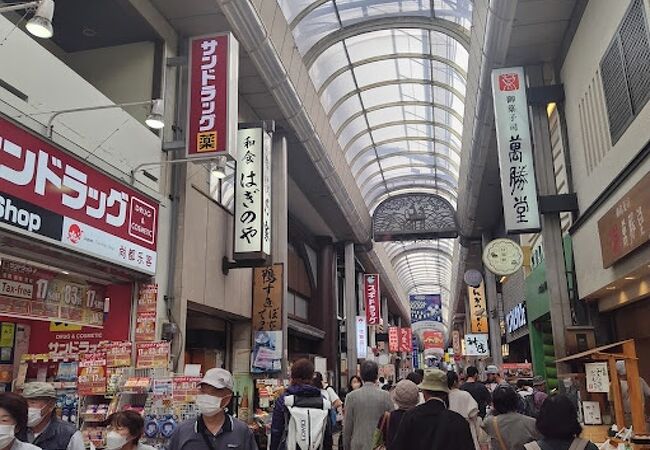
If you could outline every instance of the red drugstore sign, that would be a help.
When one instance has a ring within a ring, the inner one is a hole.
[[[149,274],[155,274],[156,261],[158,203],[95,169],[44,140],[0,117],[0,226],[32,236],[52,240],[67,248]]]
[[[379,274],[364,274],[364,291],[367,325],[379,325],[381,320],[380,303],[380,297]]]
[[[412,347],[413,344],[412,339],[412,332],[411,328],[400,328],[400,351],[405,352],[411,352],[413,348]]]
[[[190,42],[189,56],[188,113],[187,152],[188,157],[205,157],[230,154],[236,144],[237,106],[238,60],[238,44],[230,32],[192,38]]]
[[[400,329],[397,327],[389,327],[388,333],[389,345],[389,352],[395,353],[399,352],[400,342]]]

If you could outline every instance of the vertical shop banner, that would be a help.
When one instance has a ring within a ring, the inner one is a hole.
[[[282,330],[282,312],[284,283],[283,279],[284,275],[284,267],[282,263],[277,263],[271,266],[261,267],[255,268],[253,278],[252,324],[253,332],[264,331],[278,331]]]
[[[486,303],[485,288],[484,282],[482,280],[478,287],[474,287],[468,286],[468,294],[470,313],[470,328],[472,333],[488,333],[489,330],[488,325],[488,316]]]
[[[400,342],[400,329],[397,327],[389,327],[388,332],[389,348],[389,352],[394,353],[399,352]]]
[[[413,350],[412,333],[411,328],[399,328],[400,336],[400,351],[408,353]]]
[[[494,103],[496,134],[497,138],[503,205],[506,233],[519,233],[540,231],[540,220],[529,123],[525,73],[523,67],[511,67],[513,68],[493,69],[492,74],[492,90]]]
[[[463,352],[464,356],[485,357],[489,357],[490,353],[488,343],[488,334],[467,334],[464,339],[465,347]]]
[[[271,224],[272,207],[271,202],[271,136],[260,127],[240,129],[237,134],[237,145],[238,149],[237,164],[235,175],[235,192],[234,213],[235,217],[234,234],[234,260],[269,260],[271,253],[271,243],[272,239]]]
[[[367,325],[379,325],[381,320],[381,314],[380,307],[381,301],[379,279],[379,274],[364,274],[363,288],[366,314]]]
[[[234,155],[238,114],[238,64],[239,54],[238,43],[231,33],[221,33],[212,35],[191,38],[189,44],[189,62],[187,140],[187,156],[191,158],[222,155]]]
[[[90,166],[86,161],[80,160],[37,136],[0,117],[0,228],[5,228],[36,239],[55,243],[60,246],[148,274],[155,274],[156,262],[158,204],[130,187]]]
[[[462,355],[460,332],[459,330],[453,330],[452,333],[452,346],[454,353],[454,355],[458,357]]]
[[[365,359],[367,356],[368,339],[367,334],[367,325],[365,316],[356,316],[356,334],[357,356],[360,359]]]
[[[425,330],[423,333],[423,343],[425,353],[438,353],[442,354],[444,351],[444,335],[441,331],[433,330]]]
[[[106,369],[107,363],[105,352],[96,352],[94,353],[80,353],[78,367],[79,373],[77,383],[79,395],[102,395],[106,393],[107,385],[107,373]]]
[[[164,369],[168,368],[170,359],[170,342],[154,342],[136,343],[136,369],[145,369],[160,368]]]

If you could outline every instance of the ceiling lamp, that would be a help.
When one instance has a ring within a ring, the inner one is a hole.
[[[222,179],[226,177],[226,168],[227,158],[224,156],[220,156],[212,163],[211,174],[218,179]]]
[[[164,126],[163,110],[164,112],[163,101],[160,99],[155,99],[151,101],[151,108],[149,114],[145,120],[147,126],[153,129],[162,129]]]
[[[26,27],[27,31],[34,36],[39,38],[48,39],[52,37],[54,33],[53,28],[52,21],[54,13],[54,0],[41,0],[33,17],[27,22]]]

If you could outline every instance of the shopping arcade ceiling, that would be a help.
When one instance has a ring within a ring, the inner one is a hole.
[[[371,214],[380,202],[393,195],[411,192],[426,192],[440,195],[456,206],[468,59],[469,34],[472,10],[472,0],[278,0],[335,133]],[[449,296],[454,242],[449,240],[383,243],[407,294],[441,293],[444,301]]]

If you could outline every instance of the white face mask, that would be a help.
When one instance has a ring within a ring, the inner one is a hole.
[[[41,408],[30,407],[29,409],[28,407],[28,421],[27,423],[30,428],[35,426],[39,424],[41,421],[43,417]]]
[[[128,438],[113,430],[112,430],[107,433],[106,438],[106,450],[116,450],[122,448],[129,440]]]
[[[203,415],[210,417],[220,413],[223,409],[221,406],[223,398],[205,394],[199,394],[196,398],[196,404],[199,409]]]
[[[12,443],[15,438],[15,425],[0,425],[0,449],[6,448]]]

